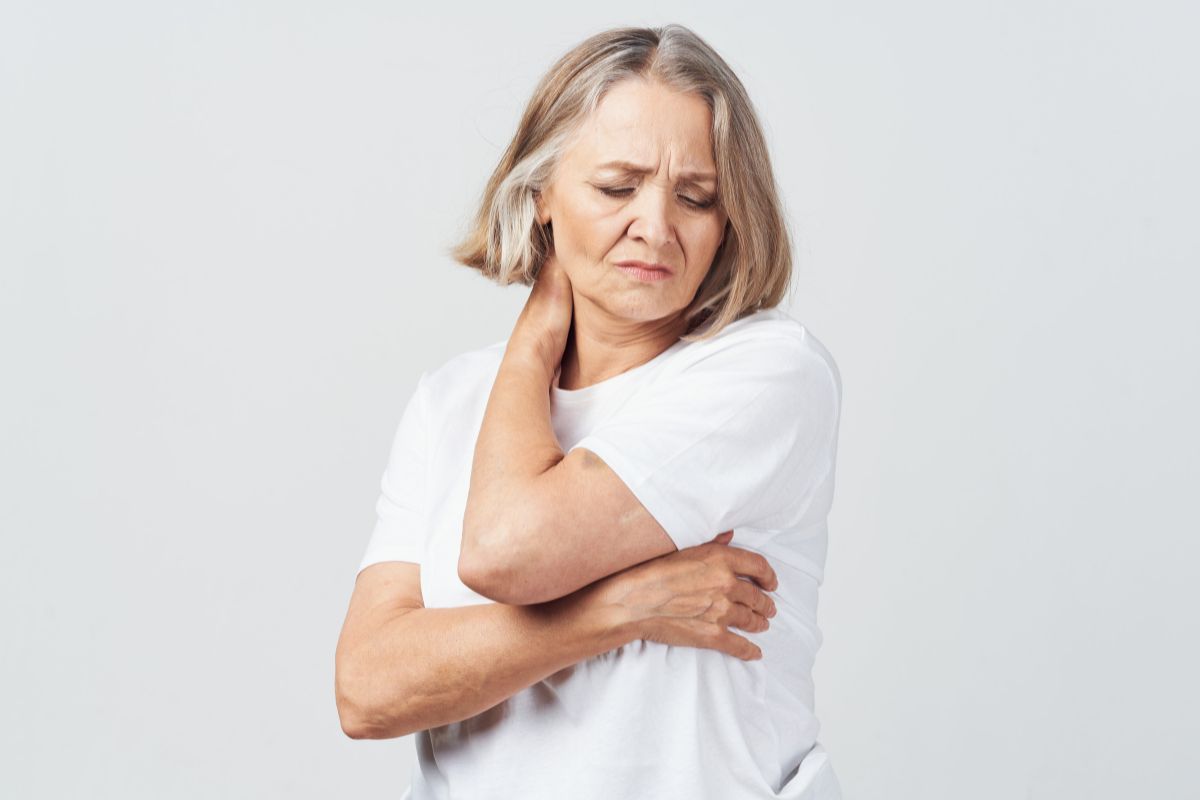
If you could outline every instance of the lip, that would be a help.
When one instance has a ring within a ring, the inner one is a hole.
[[[673,274],[673,270],[667,265],[658,263],[651,263],[635,260],[624,260],[616,263],[617,268],[628,275],[642,281],[658,281],[667,279]]]

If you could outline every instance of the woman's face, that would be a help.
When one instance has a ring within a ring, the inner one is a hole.
[[[623,320],[648,322],[673,318],[692,301],[723,239],[727,216],[716,198],[717,184],[710,129],[712,116],[702,98],[631,78],[614,85],[580,129],[549,183],[536,197],[539,223],[551,222],[555,254],[573,285],[576,315],[599,313]],[[646,275],[617,265],[629,260],[664,266],[670,271]]]

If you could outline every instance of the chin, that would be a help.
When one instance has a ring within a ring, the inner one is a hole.
[[[624,297],[625,298],[610,298],[605,302],[601,304],[608,312],[615,316],[632,321],[649,322],[660,320],[678,313],[682,309],[666,303],[648,303],[641,299]]]

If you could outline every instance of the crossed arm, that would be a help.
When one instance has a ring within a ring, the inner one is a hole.
[[[600,457],[581,447],[564,456],[551,425],[549,392],[557,366],[532,339],[516,336],[510,339],[494,383],[477,441],[464,520],[459,575],[465,585],[496,602],[524,605],[557,599],[615,572],[676,550],[676,545],[615,472]]]

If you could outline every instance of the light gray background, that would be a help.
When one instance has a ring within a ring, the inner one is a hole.
[[[333,654],[395,425],[421,371],[508,335],[527,290],[495,287],[443,255],[472,208],[538,76],[571,44],[610,25],[684,22],[709,40],[738,71],[761,112],[799,248],[794,314],[831,348],[844,376],[844,413],[816,680],[821,731],[849,799],[1196,798],[1197,690],[1197,474],[1200,341],[1196,319],[1200,166],[1195,12],[1187,2],[815,2],[784,5],[608,2],[592,13],[561,4],[437,5],[417,13],[389,3],[5,2],[0,17],[0,332],[3,378],[0,454],[4,647],[0,795],[25,798],[397,798],[413,766],[412,739],[356,743],[340,733],[333,697]]]

